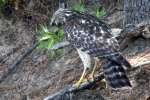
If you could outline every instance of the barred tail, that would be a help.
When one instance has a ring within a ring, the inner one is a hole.
[[[106,59],[107,59],[121,66],[123,66],[127,69],[131,68],[131,66],[129,62],[119,53],[112,55],[106,57]]]
[[[123,67],[123,65],[127,67],[131,67],[127,60],[120,55],[112,55],[114,56],[110,56],[106,61],[106,62],[103,67],[104,72],[105,76],[106,79],[109,85],[113,88],[118,88],[127,87],[131,87],[130,81],[129,80],[127,76]]]

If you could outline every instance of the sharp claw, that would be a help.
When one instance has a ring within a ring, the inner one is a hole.
[[[107,89],[108,88],[107,85],[106,80],[104,79],[100,81],[102,82],[99,84],[103,85],[101,86]]]
[[[86,67],[83,71],[83,72],[78,82],[76,83],[75,84],[76,88],[77,86],[78,88],[83,81],[86,75],[86,69],[87,71]]]

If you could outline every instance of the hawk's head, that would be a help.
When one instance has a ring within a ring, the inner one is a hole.
[[[67,9],[59,8],[53,15],[51,19],[51,25],[54,24],[58,25],[61,24],[61,25],[65,24],[65,23],[67,19],[67,17],[68,17],[72,15],[72,11],[71,11]]]

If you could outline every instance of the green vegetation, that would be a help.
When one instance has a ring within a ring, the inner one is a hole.
[[[64,36],[64,33],[62,29],[56,27],[52,27],[48,29],[48,27],[46,26],[41,25],[39,30],[37,31],[38,39],[40,43],[39,48],[47,49],[51,48],[54,44],[62,40]]]
[[[99,17],[97,18],[102,17],[106,15],[106,11],[104,7],[100,6],[97,6],[96,9],[95,13],[96,17]]]
[[[77,4],[74,4],[72,8],[74,10],[81,12],[85,12],[85,5],[81,3]]]
[[[7,0],[0,0],[0,7],[3,7],[7,2]]]
[[[95,5],[92,7],[95,7],[91,10],[94,10],[94,15],[99,18],[105,16],[106,15],[106,11],[105,8],[100,5]],[[85,12],[87,9],[85,5],[81,3],[77,3],[79,4],[75,4],[72,8],[74,10],[81,12]]]
[[[63,40],[64,36],[64,32],[61,28],[55,27],[48,28],[47,26],[41,25],[40,26],[40,27],[37,31],[37,37],[39,44],[38,48],[43,49],[48,49],[52,47],[53,47],[53,45]],[[57,56],[62,54],[63,53],[63,49],[57,49],[59,50],[52,51],[49,53],[49,57],[52,58],[58,57]]]

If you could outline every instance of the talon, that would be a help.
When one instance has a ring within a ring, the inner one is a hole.
[[[81,81],[80,83],[79,81],[75,83],[74,86],[78,88],[80,87]]]
[[[83,71],[83,72],[79,80],[80,81],[78,81],[74,84],[76,88],[77,87],[78,88],[83,81],[86,75],[86,71],[87,69],[86,67]]]
[[[93,69],[91,73],[88,78],[89,79],[92,81],[94,81],[94,76],[97,66],[98,68],[99,63],[97,62],[100,60],[96,59],[95,60],[95,64]]]
[[[102,87],[106,89],[108,88],[107,84],[105,79],[103,79],[103,81],[102,79],[100,83],[101,87]]]

